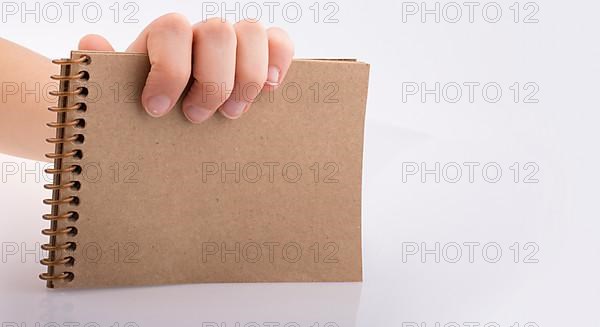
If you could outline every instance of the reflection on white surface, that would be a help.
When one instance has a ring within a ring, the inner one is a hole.
[[[195,326],[233,326],[237,323],[242,326],[249,326],[271,324],[277,326],[322,326],[332,327],[339,326],[354,326],[360,295],[360,284],[349,283],[347,284],[220,284],[188,285],[84,291],[42,291],[38,321],[65,321],[96,322],[107,326],[116,321],[121,323],[132,322],[140,326],[160,325]]]
[[[361,283],[314,283],[206,284],[86,290],[45,290],[43,284],[32,279],[34,270],[40,270],[36,264],[6,263],[0,275],[3,293],[0,301],[2,320],[5,324],[16,323],[34,327],[37,322],[43,326],[65,325],[71,322],[92,326],[174,326],[196,326],[215,327],[238,326],[286,326],[290,327],[305,326],[323,327],[354,326],[361,293]],[[27,275],[20,270],[29,265]]]

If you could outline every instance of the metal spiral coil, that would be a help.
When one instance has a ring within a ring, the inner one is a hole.
[[[80,216],[76,211],[60,212],[61,206],[68,205],[78,205],[79,197],[72,195],[64,196],[61,191],[69,190],[76,193],[80,187],[80,182],[75,180],[63,181],[63,175],[70,174],[74,175],[81,172],[81,165],[73,164],[63,166],[64,159],[80,160],[84,154],[81,149],[75,149],[65,152],[65,144],[83,144],[83,134],[67,134],[74,128],[83,128],[85,122],[82,118],[67,120],[67,114],[74,112],[85,112],[86,108],[85,103],[80,102],[73,104],[69,103],[70,99],[76,96],[85,97],[88,90],[84,87],[72,88],[71,83],[79,80],[81,81],[89,79],[89,73],[85,70],[74,73],[71,72],[73,65],[86,65],[90,63],[91,58],[85,54],[80,57],[75,59],[62,59],[52,60],[54,64],[61,65],[60,75],[52,75],[50,78],[59,82],[59,90],[51,91],[50,95],[58,97],[57,106],[48,107],[48,110],[57,114],[57,121],[46,124],[48,127],[56,129],[56,137],[46,139],[47,142],[55,146],[55,152],[46,154],[46,158],[54,160],[54,166],[45,170],[47,174],[53,175],[53,183],[44,185],[45,188],[52,191],[52,198],[43,200],[44,204],[51,205],[51,213],[43,215],[43,219],[50,222],[50,228],[42,229],[42,234],[49,237],[49,243],[41,245],[42,250],[48,251],[48,258],[41,259],[40,263],[48,267],[46,272],[39,275],[41,279],[47,281],[47,286],[52,288],[57,281],[71,282],[76,274],[69,271],[57,273],[54,267],[61,266],[69,267],[75,265],[75,257],[68,255],[61,255],[67,252],[73,252],[76,247],[76,242],[71,241],[59,243],[58,237],[74,237],[77,233],[77,228],[73,225]],[[59,226],[59,222],[63,222],[66,226]]]

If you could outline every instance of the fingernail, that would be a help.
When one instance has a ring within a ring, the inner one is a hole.
[[[191,105],[184,110],[184,114],[188,119],[189,120],[194,123],[200,123],[204,121],[210,117],[213,113],[212,111],[198,106]]]
[[[274,66],[270,66],[268,69],[267,79],[266,84],[271,86],[275,86],[279,85],[280,72],[279,68],[278,68]]]
[[[232,99],[228,99],[223,105],[223,109],[222,107],[221,112],[226,118],[232,119],[236,119],[240,117],[243,113],[246,106],[247,107],[249,103],[245,101],[241,101]]]
[[[171,101],[168,97],[163,95],[155,96],[149,98],[147,104],[146,110],[151,116],[158,117],[164,115],[169,109],[171,105]]]

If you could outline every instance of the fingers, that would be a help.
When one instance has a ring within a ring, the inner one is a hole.
[[[137,52],[148,53],[151,65],[151,69],[146,82],[141,98],[142,103],[147,112],[152,116],[157,117],[163,116],[171,110],[184,90],[189,80],[191,68],[192,38],[192,29],[186,18],[179,14],[167,14],[153,21],[140,35],[128,49],[129,52]]]
[[[79,42],[78,49],[82,50],[105,51],[114,51],[113,47],[110,44],[105,38],[99,35],[93,34],[89,34],[81,38]]]
[[[233,26],[218,19],[213,19],[191,26],[184,16],[177,14],[167,14],[153,21],[130,46],[126,51],[147,53],[150,59],[151,67],[141,98],[144,108],[151,116],[160,117],[169,112],[174,106],[189,82],[190,75],[193,75],[193,82],[182,103],[184,115],[192,122],[197,123],[207,120],[217,109],[226,117],[232,119],[239,118],[250,106],[263,89],[273,90],[282,82],[290,66],[294,52],[294,47],[289,37],[283,30],[276,28],[266,30],[256,21],[242,21]],[[88,35],[80,41],[79,49],[112,51],[112,47],[103,37],[96,35]]]
[[[286,75],[293,58],[294,52],[294,47],[293,43],[286,32],[279,28],[270,28],[267,30],[269,50],[269,60],[266,87],[272,89],[276,88],[279,85]]]
[[[260,23],[249,21],[242,21],[234,25],[237,41],[236,64],[235,75],[235,83],[231,95],[220,108],[220,112],[226,117],[232,119],[238,119],[261,91],[267,79],[268,59],[269,54],[267,33]]]
[[[232,25],[217,18],[197,24],[193,28],[193,67],[192,74],[194,81],[183,102],[183,111],[188,120],[195,123],[199,123],[209,118],[224,102],[230,95],[234,85],[236,61],[236,33]]]

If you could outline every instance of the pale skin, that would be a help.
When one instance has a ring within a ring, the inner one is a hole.
[[[211,118],[217,111],[228,119],[239,119],[250,107],[252,102],[262,90],[273,90],[279,85],[285,76],[291,63],[295,47],[286,32],[278,28],[265,29],[259,22],[243,21],[233,24],[217,19],[210,19],[193,25],[181,14],[168,14],[158,18],[148,25],[128,48],[127,52],[147,53],[150,59],[151,69],[141,96],[141,102],[147,113],[158,120],[171,111],[179,98],[183,96],[182,109],[184,115],[192,123],[199,124]],[[53,98],[46,96],[24,96],[15,95],[6,97],[0,104],[0,152],[15,156],[38,160],[46,160],[43,155],[53,150],[52,146],[46,143],[45,138],[54,137],[54,130],[44,125],[57,117],[45,108],[56,104]],[[49,59],[11,42],[0,38],[0,67],[5,67],[2,71],[2,80],[32,90],[34,85],[47,85],[52,82],[49,76],[57,73],[57,68]],[[115,51],[110,43],[100,35],[87,35],[79,41],[79,50]],[[207,85],[219,87],[219,92],[206,92]],[[184,90],[191,77],[194,81],[185,95]],[[245,87],[250,85],[259,87]]]

